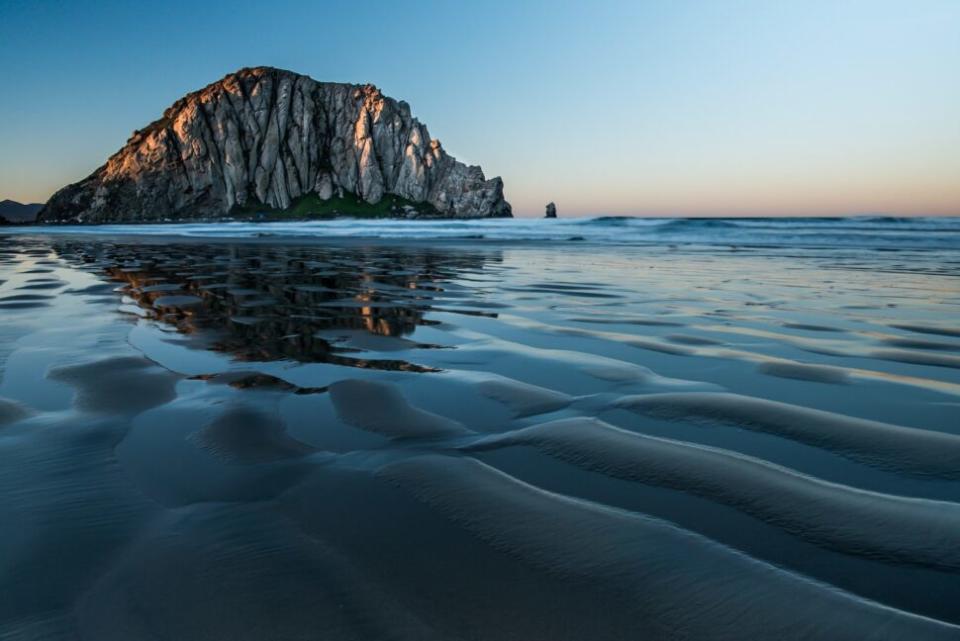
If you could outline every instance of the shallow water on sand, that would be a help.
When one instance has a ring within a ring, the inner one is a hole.
[[[432,246],[365,241],[338,244],[16,234],[0,239],[0,639],[638,639],[713,638],[960,639],[960,292],[960,253],[950,250],[602,247],[588,243]]]

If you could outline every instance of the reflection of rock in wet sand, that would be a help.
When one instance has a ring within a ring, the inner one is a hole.
[[[58,250],[72,259],[99,264],[111,277],[128,285],[124,291],[148,316],[175,327],[182,333],[200,333],[212,337],[215,348],[242,360],[269,361],[279,359],[330,363],[361,368],[424,372],[435,370],[400,359],[363,358],[363,351],[396,351],[438,346],[417,344],[403,338],[419,326],[433,323],[423,316],[441,302],[451,302],[445,294],[445,281],[462,273],[481,269],[491,254],[462,252],[447,254],[433,250],[379,251],[369,256],[357,256],[359,251],[249,246],[225,247],[192,245],[169,247],[145,246],[136,249],[67,243]],[[357,340],[356,332],[378,337],[376,341]],[[461,313],[482,313],[468,308],[446,310]],[[460,299],[460,291],[449,298]]]
[[[232,371],[219,374],[213,374],[193,376],[190,380],[204,380],[215,385],[219,384],[226,385],[238,389],[253,389],[283,392],[291,392],[299,395],[321,393],[325,392],[327,388],[300,387],[275,376],[263,373],[248,371]]]

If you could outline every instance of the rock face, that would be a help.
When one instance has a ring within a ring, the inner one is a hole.
[[[126,145],[88,178],[58,190],[39,214],[38,222],[144,222],[169,219],[217,218],[258,208],[287,209],[300,198],[313,194],[322,200],[349,194],[373,206],[389,194],[414,203],[427,203],[440,217],[511,217],[511,207],[504,199],[501,178],[486,179],[479,166],[467,166],[448,155],[411,112],[408,104],[385,96],[374,86],[318,82],[306,76],[270,67],[245,68],[175,102],[158,120],[133,134]]]
[[[557,209],[555,203],[551,202],[546,205],[545,218],[557,218]]]

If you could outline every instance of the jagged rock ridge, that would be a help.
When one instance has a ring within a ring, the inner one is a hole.
[[[134,133],[123,148],[86,179],[57,191],[38,216],[39,222],[143,222],[168,219],[216,218],[259,207],[286,209],[302,197],[315,193],[322,201],[348,193],[373,205],[389,194],[416,203],[426,203],[445,217],[511,216],[511,207],[504,199],[501,178],[486,180],[480,167],[465,165],[447,154],[410,111],[409,104],[385,96],[374,86],[318,82],[306,76],[268,67],[242,69],[177,101],[155,122]]]

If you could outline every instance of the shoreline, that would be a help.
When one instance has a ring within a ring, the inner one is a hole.
[[[534,218],[407,220],[350,218],[311,221],[257,222],[223,221],[215,223],[131,223],[111,225],[38,225],[1,227],[0,234],[11,236],[135,239],[152,239],[156,242],[190,242],[193,238],[206,242],[225,242],[351,245],[444,245],[572,247],[577,245],[723,251],[767,251],[836,252],[863,251],[895,252],[931,250],[949,252],[960,251],[960,218],[891,218],[887,217],[813,218],[660,218],[600,217],[550,219]]]

